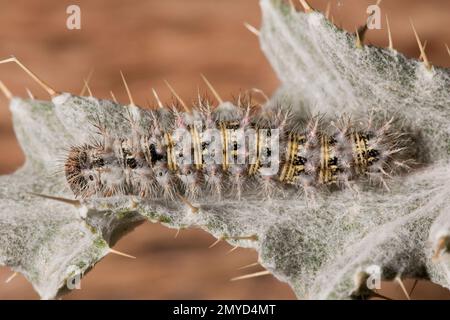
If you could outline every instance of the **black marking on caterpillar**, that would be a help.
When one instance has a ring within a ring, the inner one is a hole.
[[[168,109],[146,110],[134,108],[128,115],[132,131],[130,136],[113,138],[103,129],[99,130],[103,142],[72,146],[67,156],[64,169],[69,186],[77,197],[108,197],[116,195],[132,195],[148,198],[159,198],[174,199],[177,192],[193,199],[205,194],[241,198],[245,189],[258,190],[270,197],[287,187],[302,190],[330,187],[344,188],[351,181],[366,179],[386,185],[385,178],[400,171],[408,159],[408,141],[401,138],[401,134],[392,129],[392,120],[376,126],[370,120],[363,127],[348,119],[334,122],[316,117],[311,118],[305,126],[301,127],[294,121],[288,108],[259,109],[256,113],[249,102],[244,108],[242,103],[235,105],[229,102],[222,103],[212,112],[208,102],[202,102],[190,112],[180,112]],[[138,123],[147,123],[145,128]]]

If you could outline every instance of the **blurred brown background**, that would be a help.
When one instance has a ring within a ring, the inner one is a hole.
[[[109,97],[109,90],[113,90],[119,100],[126,102],[126,95],[119,76],[119,69],[124,71],[136,101],[144,106],[151,95],[150,87],[155,87],[166,102],[172,97],[162,83],[166,78],[186,101],[196,98],[198,87],[205,90],[198,74],[204,73],[225,99],[242,90],[257,87],[271,95],[279,83],[259,48],[257,38],[243,27],[243,21],[258,27],[260,19],[258,0],[134,0],[72,1],[60,0],[24,1],[0,1],[0,58],[13,54],[20,58],[38,74],[58,90],[79,93],[91,69],[95,69],[90,85],[96,97]],[[223,243],[212,249],[206,249],[216,239],[200,230],[183,230],[175,240],[175,232],[156,224],[146,223],[118,243],[116,249],[135,255],[138,259],[132,260],[110,255],[100,262],[82,281],[82,288],[67,295],[65,299],[242,299],[291,299],[295,297],[289,287],[270,276],[230,283],[229,278],[261,269],[256,268],[238,271],[239,267],[257,261],[255,251],[240,249],[228,254],[231,247]],[[419,51],[409,23],[409,16],[413,19],[421,38],[428,41],[427,52],[434,65],[450,66],[450,58],[445,50],[444,43],[450,43],[450,0],[384,0],[381,6],[383,16],[389,14],[395,48],[411,57],[419,57]],[[2,95],[0,99],[0,174],[11,173],[23,163],[24,159],[13,133],[7,102]],[[363,0],[330,0],[332,13],[335,23],[351,31],[366,21],[366,7],[376,1]],[[15,95],[26,96],[26,86],[38,97],[47,98],[45,93],[14,65],[0,65],[0,77]],[[0,299],[34,299],[39,298],[21,275],[8,284],[2,283],[12,272],[6,268],[0,268]],[[450,298],[449,291],[420,282],[413,293],[413,298]],[[74,3],[81,7],[81,30],[67,30],[66,25],[66,7]],[[384,18],[381,30],[368,31],[366,42],[382,46],[388,45]],[[397,299],[405,297],[397,284],[386,284],[385,294]],[[311,5],[324,12],[328,0],[311,0]],[[412,282],[406,281],[407,288],[411,288]]]

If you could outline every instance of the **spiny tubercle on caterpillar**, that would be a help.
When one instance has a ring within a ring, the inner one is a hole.
[[[202,101],[192,109],[183,112],[168,108],[146,110],[133,106],[126,107],[131,129],[130,137],[113,137],[100,122],[95,124],[101,136],[100,141],[72,147],[68,153],[64,167],[66,177],[71,189],[77,197],[108,197],[118,195],[133,195],[151,199],[156,198],[174,199],[177,194],[194,199],[201,195],[236,197],[240,199],[246,189],[270,197],[283,194],[285,188],[298,189],[300,193],[321,188],[341,188],[349,185],[351,180],[365,180],[386,185],[385,178],[400,171],[407,161],[408,141],[401,138],[401,134],[393,129],[390,120],[376,126],[369,117],[364,125],[343,117],[335,122],[313,116],[301,126],[289,108],[280,106],[269,109],[255,108],[249,101],[236,103],[224,102],[213,110],[208,101]]]

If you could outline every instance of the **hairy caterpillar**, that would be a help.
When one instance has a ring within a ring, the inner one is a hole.
[[[81,198],[132,195],[152,199],[157,198],[174,199],[175,195],[195,198],[200,195],[232,196],[240,199],[245,190],[266,196],[283,195],[286,188],[299,190],[303,193],[325,187],[329,188],[350,186],[349,182],[363,178],[383,184],[388,189],[385,178],[400,172],[417,152],[413,136],[392,125],[395,119],[378,121],[371,117],[364,122],[342,117],[335,121],[323,116],[307,117],[291,110],[289,106],[265,104],[257,108],[252,104],[251,99],[239,99],[235,104],[223,101],[205,77],[204,80],[220,104],[214,109],[208,100],[202,99],[190,110],[169,84],[170,89],[183,109],[164,107],[154,91],[159,108],[148,110],[137,107],[134,103],[124,78],[123,79],[131,103],[124,107],[127,115],[121,120],[130,128],[128,136],[118,136],[109,131],[97,118],[94,124],[101,139],[71,147],[65,159],[64,171],[67,182],[74,195]],[[85,98],[58,93],[43,82],[14,57],[3,62],[16,62],[47,90],[56,106],[63,105],[67,99],[74,99],[71,103],[80,105]]]
[[[64,166],[66,178],[74,195],[84,198],[93,196],[104,197],[125,194],[143,197],[173,199],[177,194],[196,199],[200,195],[231,196],[240,198],[245,190],[258,191],[269,197],[281,194],[285,188],[296,188],[302,191],[324,187],[341,188],[349,185],[350,181],[364,179],[381,183],[386,186],[385,177],[397,172],[405,165],[408,144],[401,134],[392,129],[392,120],[376,125],[370,118],[364,126],[350,119],[341,119],[336,122],[317,116],[301,122],[292,113],[288,107],[255,108],[250,101],[221,102],[217,108],[212,108],[209,101],[203,100],[189,110],[181,99],[184,111],[163,107],[161,103],[159,109],[145,110],[132,105],[126,107],[132,135],[125,137],[114,137],[99,123],[95,123],[102,141],[75,146],[70,149]]]

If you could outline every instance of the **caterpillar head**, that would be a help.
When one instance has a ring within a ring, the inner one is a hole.
[[[100,184],[100,176],[98,170],[97,170],[105,165],[105,160],[102,155],[100,147],[87,145],[72,147],[69,152],[64,167],[65,175],[71,189],[75,195],[85,197],[94,194]]]

